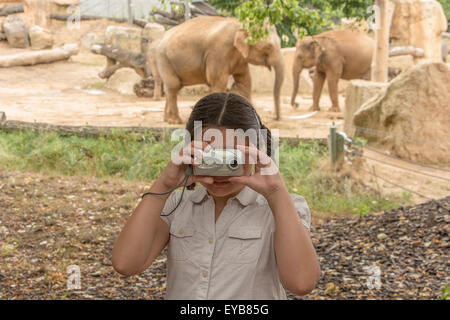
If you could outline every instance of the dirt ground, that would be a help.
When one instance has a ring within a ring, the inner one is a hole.
[[[124,278],[114,271],[111,262],[111,254],[116,238],[140,200],[140,195],[149,187],[144,184],[116,179],[103,179],[79,176],[52,176],[30,172],[0,170],[0,299],[163,299],[166,289],[166,249],[146,271],[139,275]],[[301,297],[288,293],[288,299],[440,299],[443,294],[442,289],[449,283],[448,248],[450,197],[435,201],[412,207],[404,207],[394,210],[368,214],[362,220],[357,216],[322,220],[312,217],[311,236],[321,266],[321,277],[315,289],[308,295]],[[68,289],[69,266],[79,266],[81,289]],[[379,282],[373,280],[375,272],[366,268],[379,268]]]
[[[168,127],[177,127],[163,122],[164,101],[153,101],[149,98],[140,98],[130,95],[123,95],[115,91],[103,87],[105,81],[97,76],[105,65],[105,57],[90,53],[88,49],[81,48],[80,53],[66,61],[27,67],[15,67],[0,70],[0,111],[4,111],[8,120],[15,120],[70,125]],[[310,96],[297,97],[300,108],[295,110],[289,105],[290,97],[282,96],[282,121],[275,121],[274,116],[272,95],[253,95],[253,101],[264,123],[271,129],[278,129],[281,137],[327,138],[330,126],[334,121],[340,131],[343,127],[343,113],[332,113],[324,111],[312,115],[308,110],[313,100]],[[450,195],[450,171],[434,170],[396,160],[365,150],[365,155],[389,163],[385,164],[367,159],[363,167],[378,175],[407,188],[425,195],[426,198],[413,194],[413,202],[419,203],[431,198],[437,199]],[[64,23],[54,22],[52,30],[55,35],[55,45],[77,42],[85,35],[93,32],[102,37],[107,25],[124,25],[106,21],[81,22],[81,28],[68,31]],[[358,175],[368,183],[382,192],[399,192],[401,189],[361,171]],[[180,116],[186,121],[194,104],[201,97],[195,96],[179,96]],[[25,49],[11,49],[4,40],[0,45],[0,56],[23,51]],[[323,95],[321,101],[322,110],[327,110],[331,106],[329,96]],[[437,178],[410,172],[412,170],[441,177]],[[340,96],[342,110],[345,106],[345,97]],[[409,171],[391,166],[391,164],[410,169]],[[298,117],[310,115],[304,119]]]

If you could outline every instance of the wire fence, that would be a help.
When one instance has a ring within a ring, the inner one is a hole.
[[[422,193],[411,189],[391,180],[381,176],[357,164],[357,160],[366,159],[377,162],[382,164],[400,169],[405,171],[443,181],[450,182],[450,179],[444,176],[417,170],[418,169],[403,166],[380,159],[375,158],[364,154],[364,150],[368,150],[389,158],[391,158],[406,163],[425,168],[430,169],[444,173],[450,172],[450,170],[446,168],[441,168],[424,164],[394,156],[385,152],[363,144],[348,137],[345,133],[336,131],[336,127],[332,126],[330,130],[330,151],[332,155],[332,162],[336,163],[338,159],[339,155],[333,155],[333,150],[342,150],[341,156],[344,162],[356,169],[363,171],[390,184],[428,200],[432,200],[435,199]],[[336,144],[341,143],[341,147],[331,145],[334,143]],[[335,138],[331,136],[335,134]]]

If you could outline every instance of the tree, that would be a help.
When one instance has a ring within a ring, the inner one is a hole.
[[[333,28],[344,17],[351,17],[366,18],[373,13],[366,9],[373,4],[373,0],[331,0],[329,1],[317,0],[210,0],[208,1],[217,8],[223,10],[230,15],[235,16],[244,23],[250,34],[250,41],[255,41],[266,34],[265,25],[267,21],[276,26],[279,35],[282,40],[282,47],[295,46],[297,37],[301,37],[305,35],[314,35]]]

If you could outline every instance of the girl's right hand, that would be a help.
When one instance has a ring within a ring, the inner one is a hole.
[[[185,176],[186,169],[190,165],[195,166],[199,165],[203,157],[202,150],[207,151],[210,147],[208,142],[202,142],[202,147],[200,150],[194,143],[193,141],[185,147],[180,151],[178,159],[172,159],[166,167],[159,179],[164,186],[168,190],[172,189],[178,185],[182,181]],[[186,186],[196,182],[202,182],[208,184],[213,184],[213,178],[205,176],[195,176],[191,174],[188,180]],[[199,159],[194,162],[194,157]]]

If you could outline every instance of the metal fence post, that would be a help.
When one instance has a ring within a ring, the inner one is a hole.
[[[333,122],[333,124],[330,128],[329,144],[330,154],[330,159],[333,166],[335,166],[336,162],[336,128],[334,124]]]
[[[132,6],[133,8],[132,0],[128,0],[128,24],[131,25],[133,24],[134,17],[133,16],[133,11]]]

